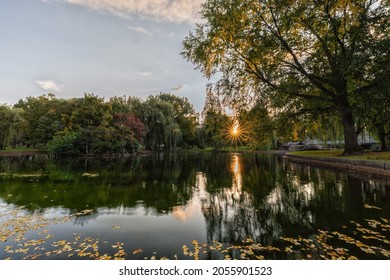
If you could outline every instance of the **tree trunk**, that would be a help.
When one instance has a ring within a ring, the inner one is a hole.
[[[386,151],[387,150],[386,135],[387,137],[385,130],[383,126],[377,126],[378,131],[378,135],[381,143],[381,149],[382,151]]]
[[[339,107],[340,113],[342,118],[342,122],[344,134],[345,147],[342,155],[358,154],[362,152],[363,148],[358,144],[356,130],[355,132],[355,127],[352,114],[349,103],[346,100],[343,105]]]

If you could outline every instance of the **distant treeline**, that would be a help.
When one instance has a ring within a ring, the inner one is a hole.
[[[244,145],[247,149],[276,149],[283,143],[293,141],[304,141],[309,138],[321,141],[324,146],[343,147],[343,127],[340,119],[331,111],[319,114],[290,110],[278,110],[258,98],[249,106],[242,106],[229,114],[222,96],[208,87],[206,93],[206,100],[202,113],[197,113],[188,99],[168,93],[162,93],[150,96],[144,100],[136,97],[113,97],[108,100],[87,92],[82,98],[59,99],[52,94],[48,94],[37,97],[28,97],[12,106],[0,105],[0,149],[11,147],[29,147],[43,149],[60,154],[133,154],[142,149],[153,150],[168,150],[198,148],[223,149],[227,147],[239,148]],[[363,137],[369,133],[382,143],[382,151],[386,149],[390,136],[390,130],[387,111],[383,110],[375,122],[361,113],[356,123],[357,134]]]
[[[134,97],[113,97],[107,101],[93,94],[85,94],[82,98],[60,99],[51,94],[44,95],[37,97],[29,97],[20,101],[12,107],[5,105],[0,106],[0,148],[23,146],[47,149],[54,153],[77,154],[132,153],[143,147],[147,149],[164,149],[187,148],[197,145],[196,129],[198,121],[197,115],[193,107],[186,98],[182,98],[168,93],[163,93],[156,96],[151,96],[144,101]]]

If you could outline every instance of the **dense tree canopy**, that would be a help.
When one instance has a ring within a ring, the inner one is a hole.
[[[106,101],[102,98],[95,95],[86,93],[82,98],[58,99],[52,94],[43,95],[38,97],[28,97],[24,100],[20,100],[13,108],[5,105],[0,107],[1,148],[5,148],[11,143],[40,148],[46,148],[55,153],[74,154],[134,153],[144,145],[147,149],[167,149],[186,148],[197,145],[196,129],[197,123],[197,115],[192,105],[187,99],[166,93],[148,97],[145,101],[134,97],[113,97]]]
[[[18,139],[19,137],[20,129],[23,129],[22,124],[23,126],[23,120],[20,115],[20,111],[16,109],[13,109],[6,105],[0,105],[0,150],[4,150],[12,141],[14,138]]]
[[[239,104],[251,98],[268,100],[270,106],[282,105],[291,111],[297,108],[291,104],[304,103],[307,110],[330,113],[331,112],[339,117],[343,126],[345,146],[345,153],[359,152],[361,148],[358,144],[355,128],[354,105],[369,94],[377,94],[372,90],[382,84],[388,74],[385,66],[389,64],[389,1],[365,0],[290,1],[272,0],[208,0],[203,4],[201,13],[205,23],[198,24],[195,30],[186,37],[183,43],[184,48],[182,54],[208,77],[218,72],[223,73],[218,85],[224,96],[231,100],[230,104]]]

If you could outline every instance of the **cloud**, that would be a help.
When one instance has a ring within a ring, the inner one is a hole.
[[[140,73],[139,74],[139,75],[146,76],[150,76],[153,74],[150,72],[142,72]]]
[[[200,21],[200,17],[198,13],[201,5],[206,0],[62,0],[68,3],[87,7],[92,9],[111,13],[121,17],[128,17],[134,14],[139,14],[146,17],[159,21],[182,22],[188,22],[192,23]]]
[[[38,86],[45,90],[49,91],[62,92],[64,86],[63,85],[59,85],[53,81],[51,80],[39,80],[41,81],[37,81]]]
[[[152,32],[151,32],[146,29],[142,27],[136,26],[132,26],[128,25],[127,27],[131,30],[136,32],[150,36],[152,36]]]

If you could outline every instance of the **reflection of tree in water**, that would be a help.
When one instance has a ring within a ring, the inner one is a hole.
[[[31,212],[60,211],[64,215],[75,213],[85,209],[93,209],[93,214],[78,217],[76,222],[85,223],[99,215],[165,215],[172,214],[183,220],[188,215],[201,210],[205,218],[208,241],[214,240],[235,243],[249,237],[263,244],[271,244],[281,236],[294,236],[307,234],[318,228],[324,229],[344,225],[347,221],[365,217],[366,211],[364,204],[375,205],[390,213],[390,188],[384,184],[368,180],[362,180],[342,173],[284,162],[281,158],[273,155],[255,154],[201,153],[181,153],[161,154],[123,159],[87,159],[55,160],[44,157],[0,158],[0,199],[5,203],[22,207]]]
[[[9,157],[10,162],[3,159],[1,172],[7,171],[11,176],[0,176],[0,195],[6,203],[24,207],[31,212],[42,213],[47,209],[52,208],[68,209],[71,214],[84,209],[100,209],[104,208],[113,209],[131,209],[139,206],[144,207],[148,214],[157,215],[169,213],[176,205],[185,205],[191,199],[196,173],[195,167],[186,155],[170,154],[156,154],[151,156],[122,159],[71,159],[67,161],[53,160],[45,158],[20,159],[21,167]],[[125,210],[123,214],[131,214],[131,210]]]
[[[219,178],[213,178],[214,174],[204,174],[205,189],[210,194],[202,200],[202,210],[206,219],[208,242],[215,240],[221,242],[238,243],[247,238],[251,238],[257,242],[264,244],[272,244],[283,236],[292,236],[305,235],[315,232],[317,228],[326,228],[336,226],[340,226],[351,219],[356,218],[356,214],[364,211],[363,202],[365,194],[375,200],[375,204],[386,201],[384,197],[378,200],[378,196],[367,192],[367,188],[360,188],[356,185],[363,183],[341,173],[288,163],[279,158],[272,156],[257,155],[253,157],[241,155],[232,155],[229,175],[224,178],[222,182],[230,181],[229,186],[226,182],[222,186],[217,182]],[[386,192],[386,188],[381,183],[377,186],[382,192]]]

